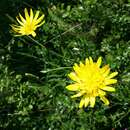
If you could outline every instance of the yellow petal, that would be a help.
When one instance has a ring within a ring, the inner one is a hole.
[[[25,23],[26,21],[21,15],[19,12],[19,16],[22,22]]]
[[[85,102],[84,98],[82,98],[79,105],[79,108],[82,108]]]
[[[98,90],[99,96],[102,96],[106,95],[106,92],[102,91],[103,90]]]
[[[110,68],[108,68],[103,74],[104,77],[107,77],[110,72]]]
[[[79,93],[72,96],[70,97],[73,98],[74,98],[82,96],[84,93],[83,92],[79,92]]]
[[[109,79],[105,80],[104,84],[105,82],[105,86],[106,85],[114,84],[118,82],[117,81],[116,79]]]
[[[44,21],[37,25],[36,24],[36,28],[39,27],[45,23],[45,19]]]
[[[75,91],[79,90],[80,86],[77,84],[71,84],[73,85],[69,85],[65,88],[71,91]]]
[[[106,78],[110,79],[114,77],[118,74],[118,72],[114,72],[112,73]]]
[[[110,71],[109,65],[105,65],[105,66],[101,68],[101,72],[102,74],[106,72],[106,71]]]
[[[44,13],[41,17],[36,20],[35,25],[39,23],[43,20],[44,16]]]
[[[35,20],[38,18],[40,11],[36,11],[36,13],[34,17],[34,21]]]
[[[89,98],[87,97],[86,96],[84,103],[86,108],[88,106],[89,102]]]
[[[113,92],[115,91],[115,88],[111,87],[106,87],[108,86],[104,87],[103,86],[102,90]]]
[[[100,67],[101,66],[102,58],[100,56],[97,61],[97,66]]]
[[[25,15],[25,17],[27,21],[30,21],[30,18],[28,13],[27,8],[24,9]]]
[[[94,107],[95,103],[95,97],[90,97],[90,107]]]
[[[72,72],[69,74],[68,75],[73,81],[80,82],[80,80],[77,75],[73,72]]]
[[[75,63],[73,67],[73,68],[76,73],[80,71],[80,66],[79,68],[78,64]]]
[[[80,67],[84,67],[84,65],[81,61],[80,63]]]
[[[104,102],[105,105],[109,105],[109,102],[107,98],[103,96],[99,98]]]
[[[34,31],[31,33],[34,38],[36,35],[36,33]]]
[[[92,57],[89,57],[89,60],[90,64],[93,64],[93,61]]]
[[[16,32],[19,32],[20,29],[19,26],[13,25],[11,25],[12,29]]]
[[[34,20],[33,19],[33,12],[31,8],[30,10],[30,21]]]
[[[90,59],[86,58],[85,63],[87,65],[89,65],[89,60]]]
[[[24,25],[24,23],[19,20],[17,16],[16,18],[17,20],[20,25]]]
[[[25,34],[25,32],[21,30],[22,31],[17,32],[20,33],[22,35],[28,35],[30,34]]]

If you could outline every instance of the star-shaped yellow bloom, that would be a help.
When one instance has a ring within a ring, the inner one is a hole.
[[[14,32],[18,34],[17,36],[30,35],[32,35],[34,38],[36,35],[35,30],[43,24],[45,23],[45,20],[43,20],[44,16],[44,13],[43,15],[39,17],[39,13],[41,12],[37,11],[36,12],[35,16],[33,12],[31,8],[30,10],[30,16],[26,8],[24,10],[25,15],[25,19],[19,12],[19,17],[16,17],[16,19],[19,25],[11,25],[11,26]]]
[[[100,97],[100,98],[105,104],[106,105],[110,104],[109,103],[108,99],[105,97],[106,93],[106,91],[110,91],[111,92],[115,91],[115,88],[114,88],[109,85],[114,84],[118,81],[117,80],[112,78],[118,74],[118,72],[114,72],[110,74],[110,70],[109,65],[105,65],[105,66],[101,68],[101,64],[102,60],[100,56],[97,61],[98,62],[93,62],[92,58],[90,57],[88,58],[86,58],[85,63],[84,65],[81,61],[79,65],[77,64],[76,64],[73,66],[74,72],[71,72],[68,76],[76,83],[67,86],[66,88],[71,91],[75,91],[78,93],[74,95],[73,94],[72,98],[78,97],[82,97],[79,106],[79,108],[86,107],[90,104],[90,107],[94,107],[95,103],[96,97]]]

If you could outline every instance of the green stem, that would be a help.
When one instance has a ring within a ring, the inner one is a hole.
[[[45,73],[46,73],[59,70],[66,69],[70,69],[72,67],[60,67],[58,68],[45,70],[40,72]]]
[[[62,36],[75,29],[76,28],[80,27],[82,24],[81,22],[80,24],[78,24],[68,29],[66,30],[68,31],[65,31],[62,33],[56,36],[49,40],[44,43],[45,44],[51,42],[56,39]]]
[[[45,49],[45,46],[44,46],[36,40],[31,37],[32,36],[27,36],[27,37],[40,46]]]

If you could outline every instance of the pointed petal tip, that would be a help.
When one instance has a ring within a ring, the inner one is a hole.
[[[90,106],[92,109],[95,105],[95,97],[90,97]]]
[[[100,98],[104,103],[104,105],[109,105],[110,103],[108,99],[104,96],[100,97]]]
[[[81,99],[79,106],[79,108],[82,108],[84,106],[85,100],[83,99]]]
[[[102,62],[102,57],[99,57],[97,61],[97,66],[100,67]]]
[[[90,55],[89,60],[90,64],[93,64],[93,60],[91,56]]]
[[[107,86],[101,89],[107,91],[111,92],[115,92],[116,90],[116,89],[112,87]]]
[[[66,89],[70,90],[71,91],[75,91],[79,90],[79,88],[78,84],[72,84],[67,86],[66,85]]]
[[[118,75],[118,72],[114,72],[110,74],[109,74],[107,78],[110,79]]]
[[[34,37],[36,36],[36,33],[34,32],[33,31],[31,35]]]

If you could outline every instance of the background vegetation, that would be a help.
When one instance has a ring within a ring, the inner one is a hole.
[[[22,130],[121,130],[130,129],[130,61],[129,63],[130,55],[130,0],[47,0],[4,0],[0,0],[0,15],[1,13],[0,22],[0,129],[5,130],[13,130],[17,129]],[[102,56],[104,64],[109,64],[113,71],[119,71],[118,80],[118,84],[115,85],[116,89],[116,93],[108,94],[108,98],[110,99],[110,106],[106,107],[101,102],[97,102],[94,109],[89,108],[82,109],[78,109],[79,100],[74,100],[70,98],[71,92],[65,89],[65,86],[72,82],[68,79],[67,75],[72,69],[73,64],[84,60],[87,56],[92,56],[96,61],[99,56]],[[31,37],[14,37],[11,32],[9,25],[13,23],[18,13],[22,13],[25,7],[28,8],[38,9],[45,14],[45,24],[37,30],[37,35],[34,41]],[[43,46],[38,45],[37,42],[41,43]]]

